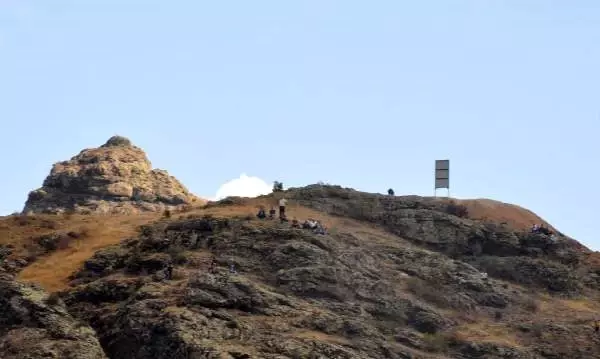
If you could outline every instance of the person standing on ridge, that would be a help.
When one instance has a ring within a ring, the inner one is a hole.
[[[285,212],[287,201],[287,199],[283,198],[282,197],[279,201],[279,215],[280,219],[284,219],[286,215],[285,216]]]

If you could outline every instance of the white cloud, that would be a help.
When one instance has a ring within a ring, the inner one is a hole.
[[[257,177],[252,176],[248,176],[245,174],[241,174],[239,178],[233,179],[220,186],[215,195],[215,200],[219,200],[229,196],[252,197],[256,197],[262,195],[272,193],[272,185]]]

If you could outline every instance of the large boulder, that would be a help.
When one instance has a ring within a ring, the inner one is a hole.
[[[133,145],[129,139],[114,135],[103,145],[98,148],[85,149],[69,160],[54,164],[50,173],[44,181],[42,187],[31,192],[23,210],[24,213],[59,213],[67,211],[82,213],[134,213],[142,211],[161,211],[167,209],[172,209],[199,201],[197,197],[192,194],[176,179],[163,170],[154,169],[143,150]]]

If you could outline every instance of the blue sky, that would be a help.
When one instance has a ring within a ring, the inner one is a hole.
[[[594,186],[600,175],[597,160],[600,123],[600,1],[477,1],[240,1],[66,1],[0,0],[0,159],[1,163],[0,214],[21,210],[29,190],[39,187],[54,162],[70,158],[82,149],[102,145],[112,134],[122,134],[146,150],[155,167],[166,169],[199,196],[213,197],[221,185],[243,173],[292,186],[324,181],[379,193],[392,186],[398,194],[432,195],[434,159],[451,158],[452,193],[462,198],[485,197],[522,205],[541,215],[561,230],[595,249],[600,249],[600,238],[590,224],[596,222],[600,195]]]

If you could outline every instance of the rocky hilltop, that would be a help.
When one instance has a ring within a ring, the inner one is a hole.
[[[153,169],[144,151],[133,145],[129,139],[114,135],[103,145],[98,148],[86,149],[71,159],[54,164],[50,173],[44,181],[42,187],[29,193],[23,213],[58,213],[69,211],[80,213],[134,213],[142,211],[159,211],[193,203],[200,200],[188,191],[178,180],[163,170]]]
[[[106,356],[111,359],[301,359],[473,359],[577,359],[600,358],[600,337],[591,326],[600,307],[600,268],[595,253],[558,232],[551,236],[527,231],[527,221],[542,220],[534,214],[523,210],[528,219],[506,212],[499,222],[479,217],[473,204],[413,196],[389,196],[365,193],[335,186],[308,186],[253,199],[231,198],[140,226],[138,234],[99,250],[71,275],[69,285],[56,293],[71,316],[60,318],[80,321],[86,334],[92,329]],[[325,235],[274,220],[255,218],[256,208],[275,204],[281,195],[289,199],[288,216],[299,219],[316,218],[328,228]],[[0,298],[14,296],[19,284],[0,285]],[[85,336],[72,342],[74,352],[81,344],[93,348],[94,342]],[[0,320],[0,343],[4,340],[7,324]],[[13,300],[0,301],[0,309],[4,312]],[[14,330],[21,328],[16,320],[7,325]],[[25,342],[12,339],[14,350]],[[91,233],[79,245],[94,241]],[[69,253],[48,245],[59,255]],[[15,243],[10,250],[19,251]]]

